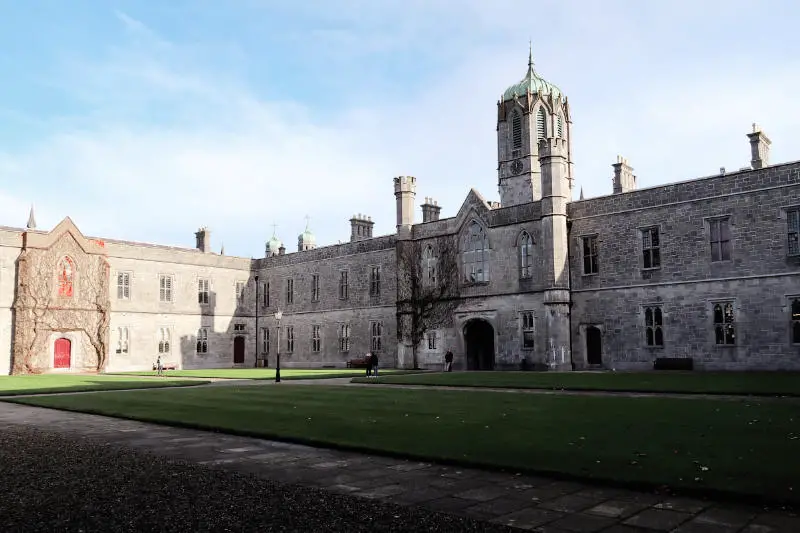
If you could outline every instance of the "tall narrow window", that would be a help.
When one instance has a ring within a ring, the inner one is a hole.
[[[203,354],[208,353],[208,328],[201,328],[198,330],[197,337],[196,350],[197,354]]]
[[[317,325],[312,325],[312,352],[319,352],[321,348],[321,326]]]
[[[130,300],[130,272],[119,272],[117,275],[117,299],[122,300]]]
[[[286,326],[286,349],[287,353],[292,353],[294,346],[294,326]]]
[[[235,296],[237,300],[238,304],[242,304],[244,302],[245,292],[245,281],[237,281],[235,284]]]
[[[523,143],[522,128],[522,118],[518,110],[514,110],[511,115],[511,127],[512,145],[513,149],[518,149],[522,148]]]
[[[588,236],[582,238],[583,244],[583,271],[586,275],[598,273],[598,257],[597,236]]]
[[[796,208],[787,211],[787,227],[788,231],[787,235],[788,241],[788,255],[794,256],[796,255],[800,255],[800,208]]]
[[[533,349],[534,347],[535,330],[534,319],[534,314],[531,312],[524,312],[522,315],[522,345],[523,349]]]
[[[339,335],[340,351],[344,352],[348,352],[350,349],[350,324],[341,324],[339,328]]]
[[[717,345],[735,345],[735,320],[733,302],[716,303],[713,308],[713,312],[715,335],[715,341]]]
[[[129,331],[127,327],[118,327],[117,330],[117,343],[116,354],[129,354]]]
[[[563,121],[564,121],[563,117],[560,113],[557,118],[557,135],[559,138],[563,138]]]
[[[371,330],[371,350],[378,353],[382,348],[382,322],[371,322],[370,326]]]
[[[798,298],[793,298],[791,301],[790,311],[791,315],[791,325],[792,331],[791,336],[793,344],[800,344],[800,297]]]
[[[58,289],[58,297],[69,298],[73,297],[74,285],[74,276],[75,270],[73,261],[68,257],[63,257],[57,267]]]
[[[370,296],[380,296],[380,280],[381,282],[380,267],[378,266],[371,267],[370,284]]]
[[[198,304],[205,305],[209,304],[210,283],[208,279],[198,279]]]
[[[269,339],[270,341],[269,329],[265,327],[266,328],[261,328],[261,352],[264,356],[269,354]]]
[[[711,260],[713,262],[731,260],[731,239],[729,222],[729,218],[721,218],[709,220],[710,230]]]
[[[340,271],[339,294],[339,299],[347,299],[349,290],[348,281],[348,271]]]
[[[171,347],[171,333],[169,327],[160,327],[158,333],[159,337],[158,348],[158,354],[169,354]]]
[[[484,282],[489,280],[486,268],[487,251],[488,245],[487,238],[483,229],[477,222],[472,222],[467,233],[464,238],[464,250],[463,254],[464,276],[465,283],[475,283]]]
[[[657,306],[645,307],[645,337],[646,345],[652,347],[662,347],[664,344],[663,321],[663,316],[661,307]]]
[[[645,269],[656,268],[660,268],[660,237],[658,227],[654,227],[642,230],[643,256],[643,266]]]
[[[315,302],[319,301],[320,295],[320,283],[319,274],[313,274],[311,281],[311,301]]]
[[[160,275],[159,280],[159,298],[160,302],[168,303],[173,301],[173,280],[172,276],[168,275]]]
[[[537,113],[536,123],[537,127],[537,140],[547,137],[546,114],[544,108],[540,107]]]
[[[533,241],[531,237],[527,232],[524,232],[520,237],[519,255],[520,263],[520,278],[525,279],[532,277],[532,265],[533,245]]]
[[[436,285],[437,281],[437,273],[436,258],[434,254],[432,246],[428,245],[423,252],[423,281],[425,285],[432,287]]]
[[[263,299],[263,304],[266,308],[270,306],[270,284],[271,283],[267,282],[264,284]]]
[[[294,279],[291,278],[287,279],[286,292],[286,303],[288,304],[292,304],[293,302],[294,290],[294,285],[293,280]]]
[[[437,332],[435,331],[431,331],[426,334],[427,339],[427,342],[428,350],[436,350],[437,348]]]

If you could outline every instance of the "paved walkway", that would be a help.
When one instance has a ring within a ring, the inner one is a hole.
[[[364,498],[390,501],[394,503],[425,508],[541,532],[556,533],[601,531],[610,533],[661,532],[686,533],[800,533],[800,516],[754,507],[723,505],[705,501],[597,487],[530,476],[497,473],[364,455],[278,442],[184,429],[80,413],[74,413],[0,402],[0,428],[16,425],[35,427],[101,443],[119,445],[180,460],[186,460],[221,468],[245,472],[276,481],[311,486]]]

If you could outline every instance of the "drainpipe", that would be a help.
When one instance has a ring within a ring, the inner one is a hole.
[[[569,322],[569,342],[571,366],[573,371],[575,370],[573,347],[572,313],[573,301],[571,291],[572,280],[571,273],[571,257],[570,253],[571,247],[571,232],[572,222],[567,219],[567,250],[568,272],[568,278],[570,294],[569,311],[570,309]]]

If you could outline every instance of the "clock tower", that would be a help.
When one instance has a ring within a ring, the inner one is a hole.
[[[498,143],[498,181],[501,204],[504,207],[542,200],[541,168],[539,158],[539,140],[550,138],[561,138],[566,146],[566,177],[571,192],[572,184],[571,119],[567,99],[558,87],[540,77],[535,70],[531,51],[526,75],[521,81],[506,89],[498,103],[497,135]]]

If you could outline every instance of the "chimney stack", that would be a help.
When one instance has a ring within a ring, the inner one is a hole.
[[[618,194],[628,192],[634,190],[636,187],[636,177],[633,173],[633,169],[629,164],[628,160],[618,154],[616,163],[611,166],[614,168],[613,189],[613,193]]]
[[[425,203],[421,205],[423,217],[423,223],[427,222],[438,221],[440,217],[441,208],[438,204],[438,202],[429,197],[425,197]]]
[[[771,144],[770,140],[757,124],[753,123],[752,125],[753,131],[746,136],[750,139],[751,151],[751,167],[755,170],[769,166],[769,148]]]
[[[360,213],[354,216],[350,219],[351,227],[351,233],[350,242],[358,241],[373,238],[373,229],[374,223],[370,216],[363,215]]]
[[[196,237],[196,248],[203,253],[207,253],[211,252],[210,239],[210,230],[206,227],[200,227],[198,231],[195,233]]]

